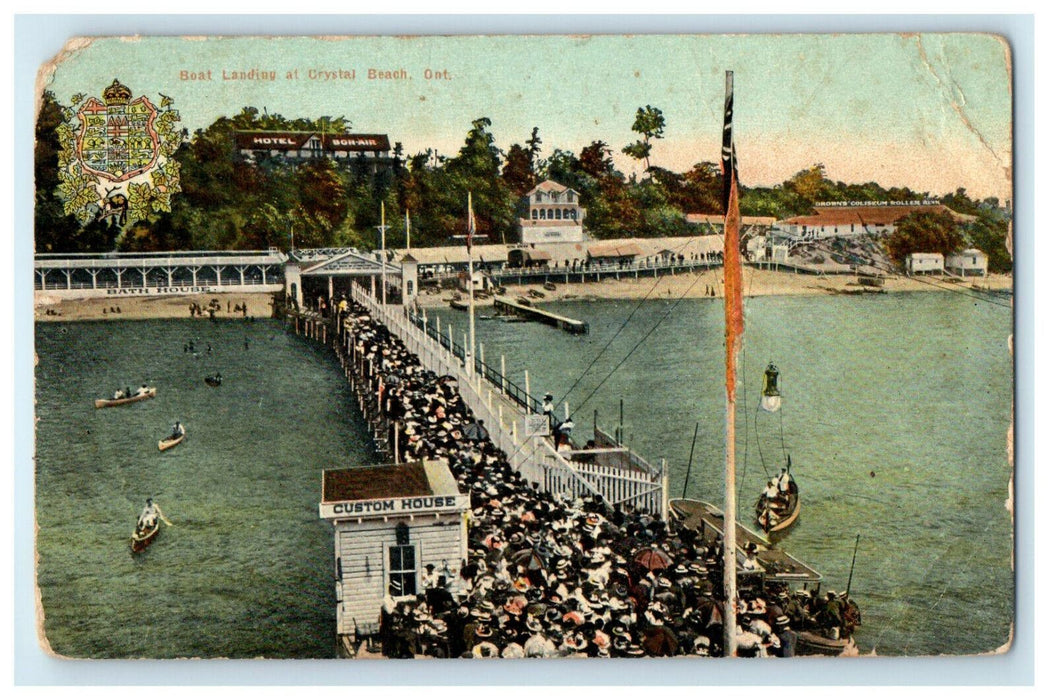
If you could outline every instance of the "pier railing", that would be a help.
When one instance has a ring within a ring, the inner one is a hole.
[[[353,286],[352,299],[364,306],[375,320],[385,325],[425,367],[441,375],[451,376],[457,380],[462,399],[484,425],[493,443],[506,454],[511,465],[528,481],[549,492],[571,498],[597,495],[614,507],[628,510],[638,508],[667,520],[668,476],[666,466],[646,471],[619,465],[608,465],[568,459],[554,447],[544,418],[540,429],[541,403],[497,372],[477,359],[475,373],[468,372],[465,363],[465,350],[451,339],[399,306],[384,307],[366,292]]]

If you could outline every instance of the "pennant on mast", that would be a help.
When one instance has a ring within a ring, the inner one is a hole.
[[[722,149],[723,195],[724,217],[724,280],[727,357],[735,356],[739,349],[743,328],[743,308],[740,251],[740,221],[736,155],[733,137],[733,72],[727,70]],[[736,390],[736,375],[729,364],[726,373],[726,388],[728,400],[732,401]]]

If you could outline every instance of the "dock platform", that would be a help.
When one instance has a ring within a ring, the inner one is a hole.
[[[589,325],[585,322],[563,316],[541,309],[523,304],[504,296],[495,296],[494,305],[497,313],[509,315],[515,315],[556,327],[567,332],[577,335],[589,333]]]
[[[766,539],[753,532],[740,523],[736,524],[738,559],[739,568],[744,564],[746,547],[750,542],[757,547],[757,558],[764,570],[764,575],[767,580],[777,581],[789,584],[794,583],[815,584],[822,580],[821,574],[786,552],[774,546]],[[709,544],[721,539],[723,528],[723,513],[721,509],[708,503],[691,499],[674,499],[670,504],[672,513],[682,519],[684,526],[692,530],[697,530]]]

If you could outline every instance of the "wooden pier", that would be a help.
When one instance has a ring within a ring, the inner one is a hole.
[[[577,335],[589,333],[589,325],[585,322],[558,315],[551,312],[523,304],[504,296],[495,296],[494,301],[494,306],[497,313],[505,315],[515,315],[556,327],[567,332]]]

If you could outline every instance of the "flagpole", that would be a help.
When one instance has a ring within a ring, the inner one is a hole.
[[[386,228],[385,221],[385,211],[384,200],[381,203],[381,224],[379,228],[381,233],[381,249],[382,276],[381,302],[384,309],[387,303],[387,269],[385,247],[385,232]]]
[[[737,555],[736,536],[736,443],[735,439],[737,355],[743,330],[739,244],[740,222],[737,177],[732,125],[733,105],[733,71],[726,71],[722,157],[724,180],[724,283],[726,339],[725,468],[725,486],[723,536],[723,573],[725,598],[724,617],[725,656],[736,656]]]
[[[405,221],[406,247],[409,252],[410,246],[410,230],[409,209],[405,209]]]
[[[469,347],[467,351],[468,364],[467,371],[472,376],[475,372],[475,292],[473,276],[473,263],[472,244],[475,233],[475,223],[472,205],[472,193],[468,191],[467,249],[469,281],[469,301],[468,305],[469,321]]]

